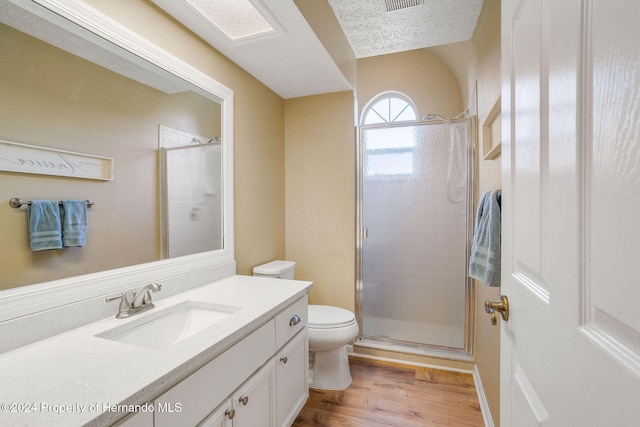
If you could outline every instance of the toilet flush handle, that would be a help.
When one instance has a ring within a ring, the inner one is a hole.
[[[290,320],[289,324],[290,326],[294,326],[300,323],[301,319],[296,313]]]

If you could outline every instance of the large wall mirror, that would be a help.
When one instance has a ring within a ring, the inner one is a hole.
[[[208,76],[120,26],[79,0],[0,0],[0,49],[3,64],[0,68],[0,140],[16,143],[113,159],[113,180],[79,179],[74,177],[0,171],[0,228],[4,237],[0,240],[0,251],[3,255],[0,290],[127,267],[131,271],[167,266],[212,266],[233,261],[232,150],[232,92]],[[91,199],[95,205],[88,210],[89,225],[86,247],[34,252],[29,249],[26,207],[12,209],[7,202],[14,197],[24,199]]]

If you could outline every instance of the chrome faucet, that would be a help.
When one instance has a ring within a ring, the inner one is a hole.
[[[151,296],[151,291],[156,292],[161,290],[161,286],[155,283],[146,285],[136,296],[135,290],[133,293],[133,300],[131,304],[131,309],[138,309],[144,307],[152,308],[154,307]]]
[[[120,299],[119,308],[115,318],[125,318],[148,310],[154,307],[154,305],[152,301],[151,292],[156,292],[161,290],[161,285],[154,283],[144,286],[140,292],[132,291],[132,301],[130,301],[125,292],[118,296],[110,297],[106,298],[106,302],[109,302]]]

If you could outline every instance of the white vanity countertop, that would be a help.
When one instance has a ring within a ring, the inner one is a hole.
[[[295,281],[236,275],[160,300],[154,301],[155,308],[126,319],[115,319],[118,303],[113,303],[114,317],[96,322],[0,355],[0,426],[108,425],[122,417],[123,413],[109,411],[111,406],[143,404],[150,401],[242,339],[250,332],[270,319],[281,310],[304,295],[312,286],[311,282]],[[193,300],[235,306],[241,309],[210,327],[166,349],[154,350],[109,340],[94,335],[129,322],[133,322],[186,300]]]

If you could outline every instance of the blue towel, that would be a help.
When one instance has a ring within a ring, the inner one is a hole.
[[[496,288],[501,285],[500,274],[501,276],[501,190],[497,190],[483,194],[479,203],[476,218],[474,234],[469,265],[469,276]]]
[[[31,251],[37,251],[62,248],[61,229],[60,210],[58,201],[44,200],[33,200],[27,207],[27,213],[30,245]]]
[[[62,242],[65,247],[78,246],[85,246],[86,242],[86,236],[88,223],[87,206],[86,200],[65,200],[61,202],[62,206],[61,212],[62,220]]]

